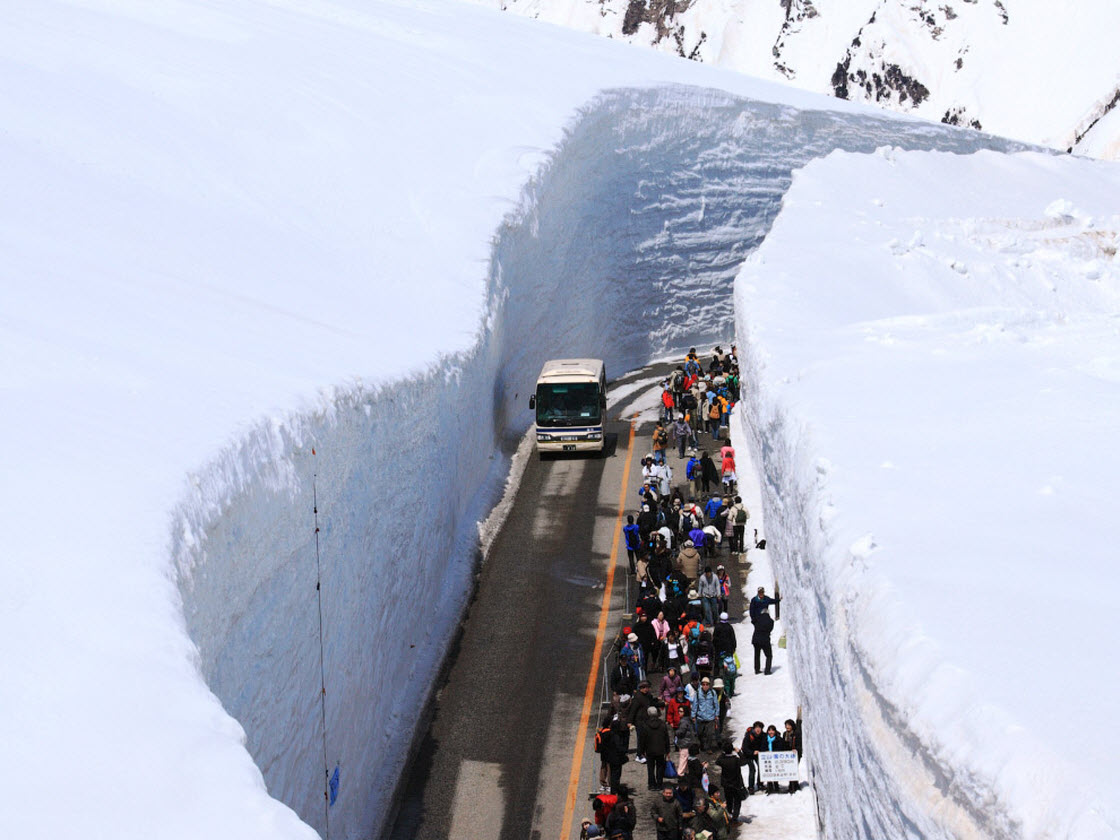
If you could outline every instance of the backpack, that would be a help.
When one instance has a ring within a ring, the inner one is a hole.
[[[749,514],[745,508],[740,507],[736,514],[735,521],[736,524],[745,524],[749,518]]]
[[[715,420],[720,419],[721,415],[721,410],[718,402],[713,402],[709,410],[708,418]]]
[[[671,389],[676,392],[680,392],[682,389],[684,375],[682,371],[678,370],[673,373],[671,381]]]
[[[604,739],[611,733],[611,727],[606,727],[596,731],[594,738],[594,753],[601,753]]]

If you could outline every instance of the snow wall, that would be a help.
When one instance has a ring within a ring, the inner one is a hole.
[[[366,838],[378,835],[391,809],[393,773],[401,769],[468,599],[479,559],[477,526],[500,495],[516,445],[532,419],[526,403],[542,361],[553,356],[602,356],[612,377],[671,352],[726,340],[734,331],[732,284],[741,263],[768,232],[795,167],[837,148],[866,152],[883,145],[965,151],[1019,146],[939,126],[750,102],[719,92],[672,88],[610,92],[585,108],[495,238],[478,341],[471,351],[386,387],[336,386],[318,411],[261,423],[196,476],[174,516],[172,546],[186,621],[210,687],[247,731],[247,745],[272,793],[327,838]],[[874,740],[868,724],[843,707],[847,682],[860,676],[832,668],[831,683],[800,686],[816,719],[809,729],[827,837],[903,836],[909,806],[868,758],[867,766],[851,767],[844,739]],[[796,475],[769,475],[787,462],[766,457],[770,534],[777,545],[812,546],[813,521],[800,501]],[[789,445],[787,428],[772,424],[752,431],[757,446],[765,453]],[[858,802],[828,798],[854,772],[863,779]],[[799,648],[800,657],[831,656],[829,647],[816,638]],[[824,611],[813,626],[799,613],[797,625],[816,635],[831,627]],[[776,563],[796,562],[796,554],[780,551]],[[327,799],[337,769],[336,801]],[[828,583],[801,576],[806,588]],[[798,673],[819,673],[801,660]],[[813,602],[808,591],[791,600]]]

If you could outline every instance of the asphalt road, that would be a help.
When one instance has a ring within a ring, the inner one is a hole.
[[[585,739],[574,822],[576,834],[597,776],[597,760],[580,723],[618,515],[630,433],[631,404],[649,391],[642,389],[612,404],[607,425],[608,455],[601,457],[573,456],[529,463],[510,513],[481,570],[476,594],[435,705],[429,728],[403,782],[396,820],[385,836],[391,840],[480,839],[520,840],[560,838],[577,736]],[[627,560],[621,543],[607,636],[612,639],[623,613]],[[640,473],[639,457],[649,450],[649,427],[639,428],[626,496],[626,508],[633,510]],[[668,364],[632,373],[612,384],[612,389],[668,373]],[[600,710],[597,702],[592,707],[592,732]]]

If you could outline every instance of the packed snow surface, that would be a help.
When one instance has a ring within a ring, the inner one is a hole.
[[[883,149],[871,157],[838,152],[799,171],[767,240],[748,260],[736,282],[737,317],[752,389],[747,418],[766,478],[768,534],[776,568],[805,596],[787,605],[795,669],[808,702],[806,742],[852,752],[850,774],[819,780],[826,823],[849,822],[837,836],[855,836],[866,823],[872,836],[942,836],[1112,837],[1120,828],[1116,800],[1120,771],[1113,717],[1118,692],[1115,595],[1120,583],[1110,531],[1120,469],[1115,417],[1120,409],[1120,167],[1083,160],[981,152],[967,157]],[[852,731],[864,733],[857,751],[850,746]]]
[[[470,588],[480,521],[501,493],[515,442],[530,422],[525,398],[543,358],[578,353],[603,357],[612,375],[732,330],[734,275],[768,233],[795,168],[836,149],[1009,147],[979,135],[927,126],[459,4],[414,2],[265,2],[137,4],[16,0],[0,29],[0,265],[5,441],[0,507],[6,539],[0,605],[5,677],[0,684],[0,826],[5,837],[368,837],[378,832],[391,792],[385,769],[402,758]],[[1088,282],[1107,287],[1112,264],[1104,251],[1081,258]],[[1060,194],[1075,221],[1097,211],[1078,183]],[[1037,170],[993,155],[991,167],[1034,179]],[[1085,377],[1108,382],[1106,352]],[[1031,264],[1047,274],[1043,234]],[[824,573],[804,585],[827,593]],[[1054,503],[1065,486],[1048,477]],[[836,214],[853,205],[830,195]],[[324,797],[337,770],[336,801]],[[740,312],[744,335],[756,319]],[[854,250],[838,240],[825,253]]]

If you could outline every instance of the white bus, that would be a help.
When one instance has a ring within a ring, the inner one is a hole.
[[[535,432],[538,451],[542,457],[551,452],[602,451],[604,444],[603,422],[606,406],[606,383],[604,363],[597,359],[561,359],[546,361],[538,378],[535,394],[530,397],[529,407],[535,410]]]

